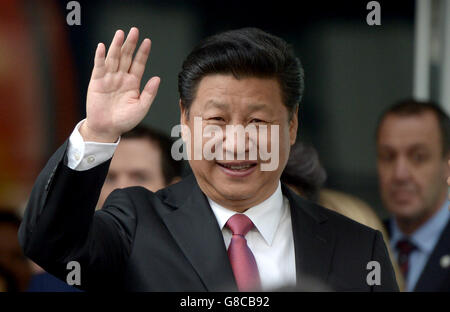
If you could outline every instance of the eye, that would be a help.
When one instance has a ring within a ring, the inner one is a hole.
[[[115,183],[116,177],[117,176],[113,173],[109,173],[106,178],[105,181],[105,183]]]
[[[133,172],[132,175],[132,179],[136,182],[140,183],[144,183],[149,179],[148,175],[143,172]]]
[[[415,163],[419,164],[422,163],[427,159],[427,155],[423,153],[415,153],[412,155],[412,159]]]
[[[205,120],[209,121],[218,122],[222,122],[226,120],[222,117],[218,116],[212,116],[214,117],[210,117]]]
[[[250,123],[265,123],[265,121],[260,119],[255,118],[251,120]]]
[[[206,121],[211,124],[216,124],[221,125],[225,123],[225,119],[222,117],[218,116],[214,116],[214,117],[207,118]]]
[[[379,161],[386,162],[390,162],[394,160],[395,156],[393,153],[385,152],[380,152],[379,154],[378,152],[378,157]]]

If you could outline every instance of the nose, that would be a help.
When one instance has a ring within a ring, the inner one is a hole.
[[[410,177],[410,167],[408,161],[404,158],[398,158],[394,165],[393,172],[394,179],[398,181],[404,181],[409,179]]]
[[[256,130],[254,134],[252,128],[247,129],[250,133],[246,131],[243,125],[239,124],[234,124],[232,125],[227,125],[224,137],[224,148],[226,155],[227,159],[232,159],[228,157],[233,157],[233,159],[244,160],[246,155],[255,143],[253,137],[257,137]]]

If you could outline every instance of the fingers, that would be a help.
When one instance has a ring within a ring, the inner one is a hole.
[[[103,43],[99,43],[96,50],[95,55],[94,62],[94,66],[92,74],[92,78],[94,79],[99,78],[104,76],[106,71],[105,60],[105,51],[106,49],[104,44]]]
[[[127,72],[135,76],[136,78],[141,79],[144,72],[146,63],[150,52],[151,42],[148,38],[144,39],[137,52],[133,60],[133,54],[136,48],[138,42],[139,32],[136,27],[132,27],[124,44],[124,32],[121,30],[116,31],[107,54],[106,59],[104,59],[104,50],[96,51],[96,59],[98,51],[100,53],[98,59],[100,68],[105,67],[100,71],[96,71],[96,76],[108,72],[117,72],[118,70],[122,72]],[[101,64],[103,60],[104,65]]]
[[[130,68],[129,73],[136,76],[140,80],[144,72],[146,63],[150,52],[151,43],[150,39],[146,38],[147,39],[144,39],[138,50]]]
[[[140,96],[140,104],[145,107],[147,108],[150,106],[154,99],[157,93],[160,82],[160,78],[158,77],[153,77],[148,81],[143,90]]]
[[[126,39],[126,40],[121,49],[121,53],[119,65],[119,70],[124,72],[128,72],[132,61],[132,57],[138,41],[139,33],[138,29],[136,27],[132,27]]]
[[[106,59],[105,64],[106,62],[106,70],[109,72],[114,72],[118,70],[120,60],[121,50],[124,38],[124,33],[122,30],[118,30],[115,34],[111,43]]]

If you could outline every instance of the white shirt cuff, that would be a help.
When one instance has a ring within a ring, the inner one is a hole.
[[[120,136],[117,142],[113,143],[85,142],[78,129],[85,120],[85,118],[77,124],[70,137],[67,152],[67,166],[71,169],[78,171],[85,171],[97,166],[110,159],[113,155],[117,146],[120,141]]]

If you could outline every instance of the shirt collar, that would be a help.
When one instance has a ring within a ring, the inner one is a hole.
[[[418,229],[410,236],[411,242],[413,243],[421,250],[429,253],[433,250],[439,238],[442,231],[450,218],[450,213],[449,208],[450,201],[446,200],[440,210],[436,213]],[[397,224],[395,218],[393,218],[391,224],[392,222],[392,246],[395,246],[398,241],[408,236],[402,233]]]
[[[261,203],[246,210],[244,214],[248,216],[262,236],[268,245],[272,244],[275,233],[283,213],[283,195],[281,189],[281,183],[279,182],[276,191],[267,199]],[[208,197],[209,203],[215,215],[221,231],[230,217],[237,213],[220,205],[212,200]]]

